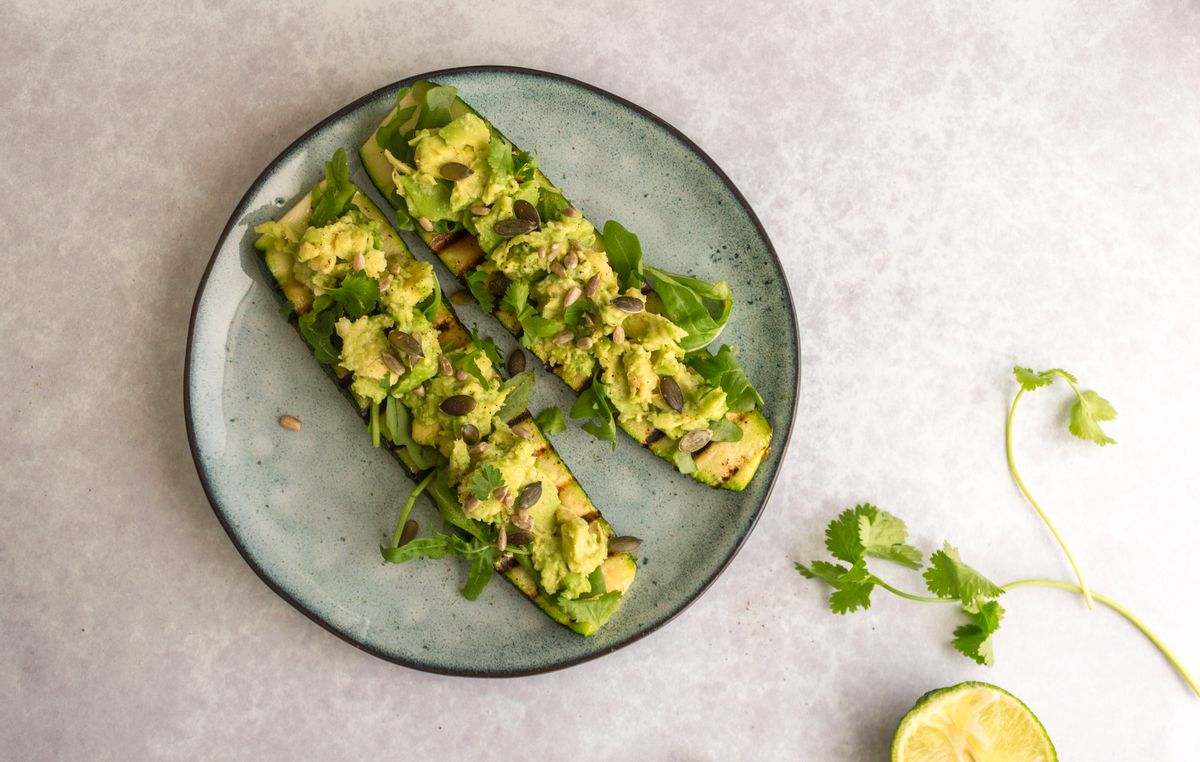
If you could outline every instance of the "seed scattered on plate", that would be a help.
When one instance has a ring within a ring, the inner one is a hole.
[[[502,485],[493,490],[492,495],[493,499],[503,502],[510,492],[508,485]]]
[[[473,446],[479,443],[481,436],[478,427],[470,423],[465,423],[461,428],[461,437],[467,446]]]
[[[564,297],[564,307],[572,305],[579,299],[582,294],[582,290],[576,286],[568,290]]]
[[[682,412],[684,404],[684,400],[682,392],[678,384],[672,376],[662,376],[660,379],[659,390],[667,404],[674,412]]]
[[[598,290],[600,282],[600,277],[599,273],[595,273],[588,281],[585,288],[585,295],[590,298],[595,296]]]
[[[610,301],[613,306],[627,313],[640,313],[644,308],[644,302],[634,297],[624,296],[619,296]]]
[[[442,412],[448,415],[455,416],[467,415],[475,409],[476,405],[476,400],[472,397],[468,395],[459,394],[450,396],[443,401],[439,407]]]
[[[631,553],[636,551],[642,543],[642,539],[632,536],[621,536],[611,539],[607,545],[611,553]]]
[[[360,252],[353,257],[352,266],[355,271],[360,271],[365,269],[365,256]]]
[[[300,431],[302,425],[300,419],[290,415],[283,415],[277,420],[280,426],[290,431]]]
[[[526,510],[535,505],[541,498],[543,489],[540,480],[529,484],[522,489],[519,500],[518,505],[522,511]]]
[[[477,205],[470,208],[471,213],[476,216],[485,216],[490,213],[490,209],[488,207],[481,205]]]
[[[704,428],[688,432],[681,437],[678,443],[678,447],[680,451],[690,454],[696,452],[701,449],[711,441],[713,433],[710,429]]]
[[[383,353],[381,357],[384,364],[390,371],[398,376],[404,375],[407,370],[400,360],[390,353]]]
[[[526,427],[522,425],[518,425],[512,429],[512,432],[524,440],[532,440],[534,437],[534,433]]]
[[[625,340],[625,331],[622,325],[617,325],[612,332],[612,340],[614,344],[623,344]]]
[[[400,260],[391,262],[388,266],[388,272],[394,275],[398,275],[403,269],[403,264]]]
[[[530,220],[515,217],[497,221],[493,226],[493,232],[498,236],[509,238],[525,234],[534,231],[537,227],[537,223]]]
[[[553,343],[558,344],[564,344],[569,342],[575,337],[571,330],[565,330],[554,336]]]
[[[418,523],[416,520],[408,519],[405,524],[399,539],[399,546],[404,546],[414,539],[418,530]]]
[[[560,243],[556,242],[550,245],[550,253],[553,257],[557,255],[561,249]]]
[[[461,306],[469,304],[475,300],[473,296],[466,288],[452,293],[449,298],[453,304]]]
[[[432,232],[433,228],[433,223],[426,217],[423,216],[418,218],[418,224],[427,232]]]
[[[590,349],[594,344],[594,339],[589,336],[579,338],[575,343],[575,346],[580,349],[585,350]]]
[[[517,348],[510,354],[507,360],[507,366],[510,376],[514,376],[524,371],[526,367],[526,358],[525,354],[521,349]]]
[[[467,166],[457,162],[446,162],[440,169],[440,173],[443,178],[452,181],[457,181],[465,179],[474,174],[474,171]]]

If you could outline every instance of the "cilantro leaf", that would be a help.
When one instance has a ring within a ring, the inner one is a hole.
[[[500,307],[518,317],[524,312],[528,302],[529,291],[530,291],[528,283],[521,281],[513,281],[509,285],[501,301]]]
[[[574,419],[589,419],[580,426],[597,439],[612,442],[615,451],[616,429],[612,408],[607,395],[607,387],[600,380],[598,371],[590,386],[579,395],[569,411],[570,417]]]
[[[594,598],[571,600],[559,597],[555,601],[559,607],[570,617],[577,622],[592,625],[598,628],[607,622],[620,606],[623,595],[618,591],[611,591]]]
[[[425,91],[416,125],[416,130],[433,129],[439,129],[449,123],[453,118],[450,110],[457,97],[456,88],[449,86],[436,86]]]
[[[1106,435],[1098,422],[1115,420],[1117,412],[1109,402],[1094,391],[1088,390],[1077,395],[1077,399],[1070,412],[1069,431],[1077,437],[1090,440],[1101,446],[1116,444],[1116,440]]]
[[[846,510],[828,524],[826,531],[826,547],[835,558],[853,564],[862,559],[865,549],[860,539],[859,516],[875,517],[879,510],[870,504],[862,504]]]
[[[378,282],[362,273],[352,273],[344,279],[339,287],[326,289],[326,293],[336,302],[342,306],[347,316],[352,319],[357,319],[376,308],[380,295]]]
[[[320,298],[314,304],[314,308],[298,318],[298,325],[302,335],[313,349],[315,357],[322,365],[336,365],[340,359],[340,353],[332,344],[335,323],[341,312],[340,308],[319,308]],[[330,302],[326,301],[322,304],[327,307]]]
[[[954,631],[953,645],[959,652],[983,666],[992,666],[994,662],[994,653],[991,637],[998,629],[1004,610],[996,601],[987,601],[974,613],[968,613],[971,623],[958,626]]]
[[[349,171],[345,151],[339,148],[330,161],[326,163],[326,175],[324,183],[316,185],[312,191],[312,209],[309,225],[315,228],[323,227],[335,221],[349,209],[357,189],[349,180]]]
[[[587,297],[583,297],[578,299],[570,305],[565,308],[563,318],[564,322],[570,326],[578,325],[584,314],[593,308],[594,304],[593,300]]]
[[[402,129],[411,119],[417,109],[417,105],[399,108],[399,104],[410,92],[412,88],[404,87],[396,94],[397,110],[393,117],[379,127],[376,133],[376,142],[379,147],[392,153],[393,156],[407,164],[411,164],[414,147],[408,144],[412,134],[412,130],[403,131]]]
[[[913,546],[906,544],[907,530],[903,521],[885,511],[878,511],[875,516],[863,515],[858,516],[859,538],[866,555],[894,561],[910,568],[917,569],[921,567],[922,554]]]
[[[603,228],[602,238],[610,265],[616,274],[622,289],[639,288],[645,284],[645,278],[643,273],[642,252],[639,239],[616,221],[610,219]]]
[[[510,389],[501,408],[496,414],[501,420],[510,421],[527,408],[530,400],[535,383],[535,375],[533,371],[524,371],[504,381],[501,385],[501,389]]]
[[[486,313],[492,313],[495,308],[494,298],[487,284],[489,274],[485,271],[477,269],[466,275],[465,279],[468,289]]]
[[[471,332],[472,341],[483,353],[487,357],[494,367],[500,367],[504,365],[504,358],[499,348],[490,336],[482,336],[478,331],[477,326],[473,326]]]
[[[503,484],[503,477],[498,468],[486,462],[473,474],[469,487],[471,494],[481,501],[489,498],[493,492]]]
[[[709,423],[708,428],[713,432],[712,441],[717,442],[736,442],[741,440],[744,435],[742,428],[728,418],[722,417]]]
[[[442,305],[442,293],[440,284],[435,277],[433,287],[433,293],[423,301],[417,305],[417,309],[431,322],[433,322]]]
[[[463,370],[477,380],[484,389],[490,388],[491,384],[474,359],[481,354],[483,350],[477,346],[468,349],[464,349],[456,352],[450,358],[452,367],[456,370]]]
[[[686,364],[698,373],[712,386],[722,388],[726,393],[727,405],[732,412],[747,412],[762,406],[763,400],[751,383],[728,345],[723,345],[714,356],[703,349],[686,357]]]
[[[929,567],[923,574],[930,592],[939,597],[960,600],[964,609],[970,613],[979,611],[983,600],[995,598],[1005,592],[977,571],[961,561],[957,550],[947,542],[942,549],[931,554]]]
[[[560,332],[563,328],[563,323],[557,320],[544,317],[535,313],[531,307],[527,307],[518,317],[524,336],[529,336],[529,342],[523,341],[526,345],[532,344],[534,339],[550,337]]]
[[[553,435],[566,431],[567,424],[562,412],[557,406],[552,406],[544,410],[536,416],[535,421],[542,433],[547,436]]]
[[[829,599],[831,611],[837,614],[845,614],[870,607],[870,595],[875,586],[875,581],[861,560],[849,568],[818,560],[807,566],[799,563],[795,564],[796,570],[806,578],[822,580],[834,588]]]

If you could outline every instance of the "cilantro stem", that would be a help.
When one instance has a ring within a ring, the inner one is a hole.
[[[371,405],[369,427],[369,431],[372,441],[373,447],[379,448],[381,443],[380,434],[379,405],[378,401],[373,401]]]
[[[1073,555],[1059,532],[1044,510],[1031,494],[1025,484],[1016,466],[1013,448],[1013,423],[1018,403],[1026,390],[1023,386],[1015,396],[1007,418],[1005,436],[1007,458],[1010,471],[1020,491],[1036,511],[1057,541],[1069,561],[1078,582],[1078,589],[1082,594],[1089,609],[1094,608],[1093,596]],[[1074,385],[1068,377],[1067,381],[1078,396]]]
[[[416,500],[436,475],[437,471],[432,471],[424,477],[410,493],[402,509],[391,538],[390,547],[395,548],[399,547],[399,541],[405,525]]]
[[[898,596],[912,601],[933,603],[956,602],[958,599],[950,599],[927,596],[917,595],[905,592],[892,586],[883,580],[871,574],[871,581],[888,591]]]
[[[1092,593],[1094,599],[1118,613],[1142,632],[1160,651],[1177,671],[1192,690],[1200,697],[1200,687],[1195,680],[1182,665],[1174,654],[1143,621],[1115,601],[1098,593]],[[1001,586],[1005,590],[1015,589],[1020,587],[1035,586],[1050,587],[1088,594],[1081,586],[1056,580],[1035,578],[1015,581]]]

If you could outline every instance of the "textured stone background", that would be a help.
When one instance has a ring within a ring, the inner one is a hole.
[[[1117,404],[1116,447],[1101,449],[1072,439],[1061,426],[1066,390],[1041,391],[1023,404],[1018,453],[1032,489],[1050,507],[1096,587],[1132,607],[1200,671],[1196,505],[1200,310],[1200,7],[1194,2],[841,3],[521,3],[307,4],[286,12],[258,3],[7,3],[0,32],[0,164],[4,171],[0,389],[0,756],[11,759],[452,757],[548,747],[563,758],[608,759],[625,752],[652,759],[883,759],[896,720],[924,690],[965,679],[993,680],[1018,693],[1041,715],[1066,759],[1198,759],[1200,705],[1139,633],[1106,611],[1088,612],[1068,593],[1023,590],[1010,595],[995,669],[976,668],[947,646],[953,611],[880,597],[871,611],[840,619],[825,611],[820,589],[790,569],[820,551],[822,525],[841,506],[869,499],[905,517],[926,547],[948,538],[995,579],[1069,575],[1069,569],[1006,475],[1002,432],[1013,363],[1069,367]],[[512,63],[574,75],[648,106],[705,147],[748,195],[782,254],[798,304],[805,352],[799,426],[772,504],[737,562],[683,618],[643,642],[596,662],[545,677],[495,682],[443,678],[393,667],[336,640],[271,593],[241,560],[210,512],[191,465],[182,419],[183,351],[193,291],[228,213],[259,170],[303,130],[354,97],[408,74],[470,63]]]

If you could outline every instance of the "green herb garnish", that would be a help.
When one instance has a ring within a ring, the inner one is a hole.
[[[642,252],[638,237],[616,221],[610,219],[603,228],[602,238],[610,265],[617,276],[622,290],[633,288],[641,288],[645,283],[642,260]]]
[[[313,349],[316,360],[325,365],[336,365],[340,360],[340,352],[332,345],[332,338],[335,332],[334,326],[342,311],[340,307],[330,308],[332,300],[323,296],[315,300],[311,310],[298,318],[298,326],[302,335]]]
[[[607,395],[607,387],[600,380],[599,372],[596,373],[590,386],[579,395],[569,411],[570,417],[574,419],[588,419],[580,426],[599,440],[612,442],[615,451],[616,427],[611,404]]]
[[[349,169],[344,149],[339,148],[330,161],[326,163],[326,175],[324,183],[316,185],[312,191],[312,210],[309,222],[310,227],[319,228],[330,224],[347,212],[357,191],[355,187],[349,180]]]
[[[339,287],[326,289],[326,294],[337,303],[343,307],[347,316],[352,319],[357,319],[374,310],[379,300],[379,286],[377,281],[361,273],[352,273],[344,278]]]
[[[662,302],[665,314],[677,325],[687,331],[688,335],[681,340],[680,345],[689,352],[708,346],[720,334],[728,320],[732,307],[732,297],[728,284],[724,281],[710,283],[693,277],[671,273],[648,266],[644,270],[653,280],[653,287]]]
[[[495,308],[495,303],[494,298],[487,284],[488,273],[482,270],[477,269],[466,275],[465,279],[468,289],[486,313],[492,313]]]
[[[686,364],[698,373],[712,386],[722,388],[726,393],[728,409],[735,412],[747,412],[762,406],[763,400],[753,386],[728,346],[722,346],[714,356],[704,349],[692,354],[685,359]]]
[[[503,474],[494,466],[485,462],[473,475],[469,487],[470,492],[480,501],[488,499],[494,491],[503,485]]]
[[[544,410],[536,416],[535,421],[544,435],[548,436],[564,432],[567,428],[567,424],[562,412],[557,406],[552,406]]]
[[[515,417],[528,406],[535,383],[535,375],[533,371],[525,371],[505,380],[501,385],[501,389],[510,389],[501,408],[496,414],[501,420],[508,421]]]

